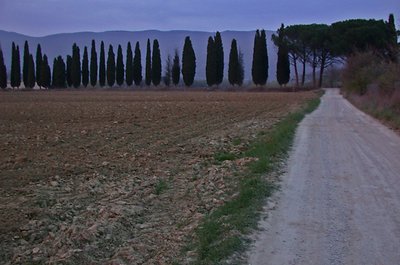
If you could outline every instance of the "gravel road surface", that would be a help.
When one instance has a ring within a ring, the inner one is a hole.
[[[339,264],[354,264],[393,265],[400,264],[400,137],[392,131],[358,110],[340,95],[338,89],[327,89],[319,108],[303,120],[298,129],[293,150],[289,159],[287,173],[283,176],[281,190],[273,197],[277,205],[260,224],[262,231],[255,236],[255,242],[249,254],[249,264],[269,264],[273,265],[304,264],[334,265]]]

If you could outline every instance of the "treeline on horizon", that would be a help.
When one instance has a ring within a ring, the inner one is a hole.
[[[67,55],[66,60],[61,56],[55,57],[51,71],[47,55],[42,53],[40,43],[37,47],[35,59],[29,50],[29,45],[26,40],[24,47],[22,69],[21,68],[19,46],[12,43],[12,50],[10,76],[10,86],[18,89],[23,81],[25,88],[32,88],[36,85],[43,88],[89,87],[112,87],[152,85],[157,87],[163,82],[166,86],[179,85],[182,79],[185,86],[190,87],[194,83],[196,71],[196,57],[190,37],[186,36],[181,58],[177,48],[173,57],[168,54],[163,73],[160,50],[160,45],[157,39],[147,41],[144,71],[143,77],[142,55],[138,41],[133,52],[131,42],[128,42],[125,58],[120,44],[115,55],[113,46],[109,45],[106,61],[106,48],[102,40],[100,47],[100,56],[97,55],[96,44],[92,39],[89,59],[88,46],[84,47],[81,60],[81,49],[74,43],[71,55]],[[295,87],[305,86],[306,68],[308,64],[312,70],[312,81],[313,87],[321,87],[325,70],[330,66],[345,59],[357,52],[371,51],[389,61],[398,62],[399,58],[398,33],[395,27],[394,16],[390,13],[388,21],[369,19],[356,19],[337,22],[330,25],[322,24],[294,25],[286,26],[282,25],[272,37],[273,42],[278,48],[276,79],[280,86],[286,86],[290,80],[292,68],[294,72]],[[207,85],[211,87],[220,85],[224,79],[224,50],[220,33],[216,32],[215,36],[210,36],[207,43],[206,76]],[[265,30],[257,30],[254,37],[253,58],[251,69],[253,83],[258,86],[263,86],[267,83],[269,63],[266,36]],[[243,54],[238,45],[236,40],[232,39],[229,56],[228,69],[228,80],[231,85],[242,86],[244,78]],[[1,48],[0,49],[0,88],[7,88],[8,83],[7,72]]]

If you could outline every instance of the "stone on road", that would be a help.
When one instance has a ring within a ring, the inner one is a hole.
[[[340,95],[338,89],[327,89],[319,108],[303,120],[298,129],[293,149],[289,159],[287,173],[283,176],[281,190],[273,198],[278,201],[276,209],[269,212],[267,218],[260,223],[262,230],[256,237],[255,242],[249,254],[249,264],[255,265],[260,264],[282,265],[295,264],[318,264],[325,265],[334,264],[393,265],[400,264],[400,137],[390,130],[354,107]]]

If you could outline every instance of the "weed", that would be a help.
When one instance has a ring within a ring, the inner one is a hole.
[[[242,143],[242,139],[240,138],[234,138],[232,142],[233,145],[236,146],[240,145]]]
[[[237,157],[234,154],[225,152],[219,152],[214,155],[214,160],[218,163],[220,163],[227,160],[233,160]]]
[[[168,183],[164,180],[159,180],[155,187],[155,193],[156,195],[160,195],[162,193],[167,189],[168,189]]]

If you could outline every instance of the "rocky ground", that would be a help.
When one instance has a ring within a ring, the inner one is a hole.
[[[238,172],[248,162],[249,158],[220,162],[214,157],[225,152],[240,153],[257,134],[270,128],[286,114],[299,108],[304,101],[315,96],[313,92],[291,93],[143,92],[50,91],[46,92],[4,92],[0,94],[0,264],[170,264],[182,257],[182,250],[203,216],[234,196],[239,175],[231,172]]]

